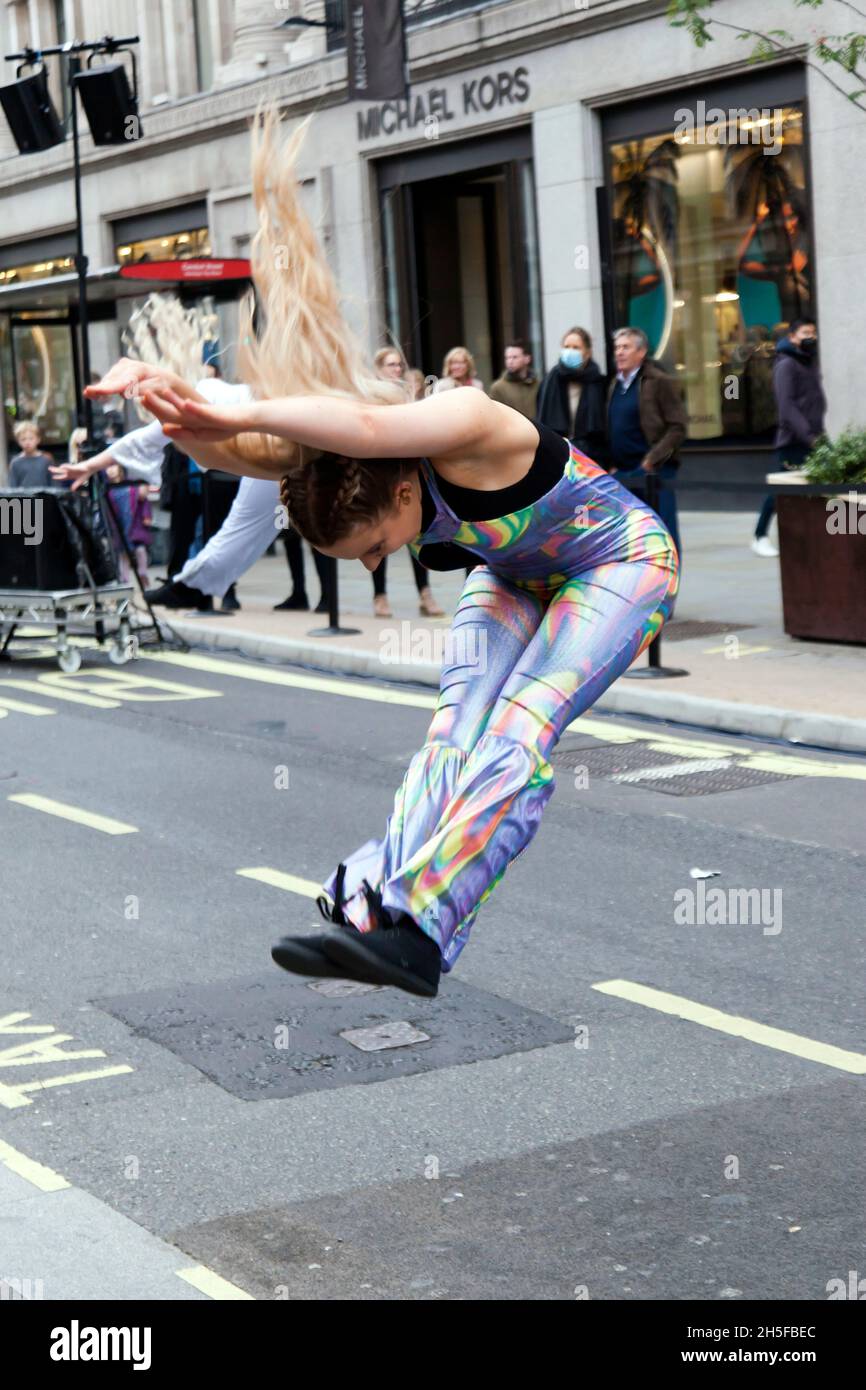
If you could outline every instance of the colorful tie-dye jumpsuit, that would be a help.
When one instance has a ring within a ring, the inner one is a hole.
[[[656,515],[602,469],[572,446],[562,478],[547,494],[525,508],[496,520],[462,522],[442,499],[432,467],[422,460],[422,473],[437,512],[431,526],[410,545],[416,555],[425,544],[448,541],[475,553],[481,563],[467,577],[448,636],[437,705],[424,745],[408,765],[382,840],[370,840],[345,861],[343,910],[348,921],[364,931],[377,926],[365,879],[392,918],[405,911],[441,947],[443,968],[449,971],[465,944],[474,919],[511,862],[529,845],[555,784],[549,756],[566,726],[595,702],[657,634],[669,612],[677,587],[678,561],[671,537]],[[324,887],[334,897],[336,872]]]

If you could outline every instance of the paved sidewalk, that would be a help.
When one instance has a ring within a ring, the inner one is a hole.
[[[687,669],[686,677],[654,680],[619,679],[598,703],[599,708],[855,751],[866,751],[866,648],[794,640],[784,634],[778,561],[757,558],[749,547],[754,520],[750,514],[726,512],[684,512],[681,518],[685,562],[675,618],[668,626],[662,646],[664,666]],[[340,622],[359,631],[340,637],[309,636],[311,629],[327,625],[327,615],[273,611],[273,604],[286,597],[290,584],[283,550],[263,559],[239,583],[240,613],[202,618],[159,610],[186,641],[351,674],[436,685],[449,622],[463,579],[463,572],[430,575],[434,593],[447,615],[440,620],[420,617],[408,552],[388,558],[388,592],[394,619],[372,617],[372,578],[358,563],[340,562]],[[319,598],[314,566],[307,552],[307,582],[312,603]]]

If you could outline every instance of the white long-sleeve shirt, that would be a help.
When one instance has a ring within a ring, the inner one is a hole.
[[[112,459],[123,466],[129,476],[142,479],[150,484],[160,486],[163,451],[171,441],[157,419],[149,424],[134,430],[110,444],[109,449]],[[196,382],[195,390],[212,404],[229,404],[249,400],[251,396],[250,388],[244,383],[231,383],[218,378],[209,377]]]

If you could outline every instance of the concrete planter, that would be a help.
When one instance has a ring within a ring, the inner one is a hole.
[[[866,645],[866,485],[844,487],[809,483],[801,471],[768,474],[767,481],[776,495],[785,633],[798,638],[852,643]]]

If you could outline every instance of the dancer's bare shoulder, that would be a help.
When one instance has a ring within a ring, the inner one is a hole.
[[[439,399],[450,402],[460,397],[459,408],[467,421],[473,420],[478,427],[471,438],[452,449],[442,450],[429,456],[430,465],[447,481],[480,490],[494,490],[515,484],[528,472],[538,447],[538,431],[531,421],[511,407],[492,400],[478,389],[466,388],[442,394]]]

